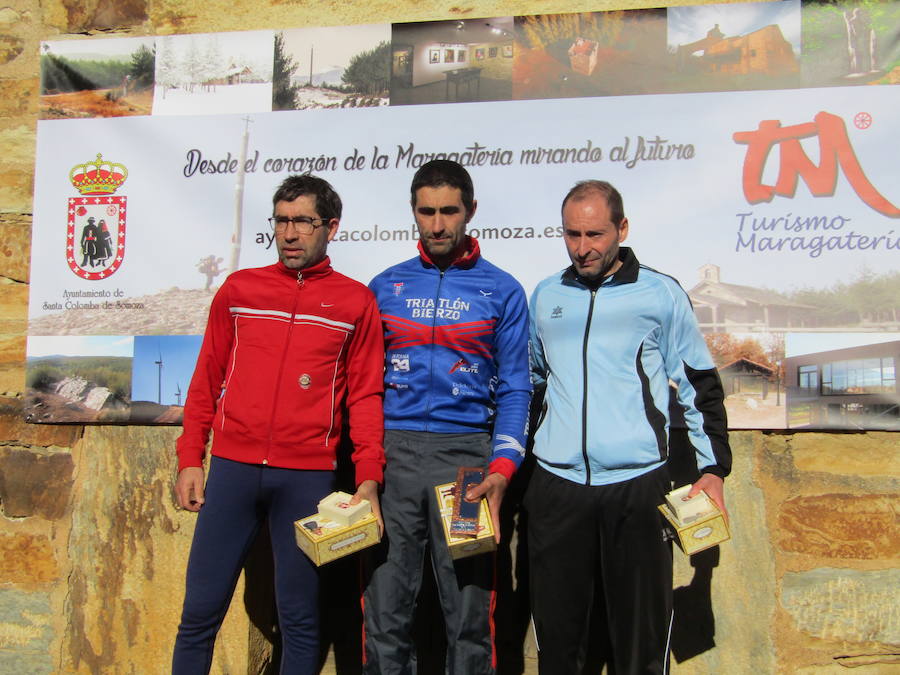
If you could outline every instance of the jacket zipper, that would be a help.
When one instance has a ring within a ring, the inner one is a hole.
[[[293,327],[299,298],[299,294],[305,282],[302,275],[302,271],[298,271],[296,281],[297,287],[291,312],[287,335],[283,349],[282,355],[279,365],[268,428],[268,438],[266,456],[261,463],[268,465],[268,458],[271,448],[273,433],[273,425],[276,413],[280,390],[281,380],[288,350],[290,345]]]
[[[440,292],[445,272],[445,270],[441,270],[435,296],[435,310],[432,317],[432,325],[430,347],[429,372],[429,382],[426,409],[425,412],[425,431],[428,431],[428,421],[430,417],[430,410],[434,385],[433,369],[434,367],[435,349],[434,338],[435,334],[438,302],[440,297]]]
[[[588,343],[595,298],[597,293],[596,289],[592,289],[587,319],[584,333],[582,358],[583,362],[583,391],[582,414],[582,451],[586,474],[586,478],[585,485],[589,486],[591,483],[591,472],[588,453],[587,442],[588,389]]]

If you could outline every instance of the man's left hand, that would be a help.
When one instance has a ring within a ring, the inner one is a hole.
[[[508,481],[506,477],[499,473],[491,473],[478,485],[469,489],[466,493],[465,497],[466,501],[475,502],[486,496],[495,534],[495,540],[499,545],[500,539],[500,509],[503,498],[508,485]]]
[[[362,482],[358,487],[356,492],[350,500],[350,504],[357,504],[363,499],[368,500],[376,517],[379,531],[379,537],[383,536],[384,532],[384,525],[381,512],[378,494],[379,490],[379,485],[377,481],[370,479]]]
[[[728,521],[728,513],[725,506],[724,493],[724,483],[723,479],[711,473],[704,473],[692,486],[687,497],[693,497],[703,489],[709,497],[724,514],[726,521]]]

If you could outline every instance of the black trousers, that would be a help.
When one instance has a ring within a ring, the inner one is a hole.
[[[672,548],[664,534],[663,519],[657,508],[670,488],[666,466],[624,482],[598,486],[585,486],[563,479],[537,466],[523,502],[528,512],[528,537],[532,610],[539,652],[540,675],[578,675],[585,666],[589,642],[598,641],[610,652],[603,655],[611,674],[667,673],[672,613]],[[592,624],[600,634],[590,635]]]

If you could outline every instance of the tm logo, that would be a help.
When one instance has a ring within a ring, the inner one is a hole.
[[[743,191],[748,203],[770,202],[774,195],[794,197],[799,177],[803,179],[814,197],[832,196],[835,190],[839,166],[856,193],[864,203],[883,215],[894,218],[900,217],[900,210],[878,192],[866,176],[850,142],[844,121],[840,117],[823,111],[817,114],[812,122],[783,127],[779,120],[765,120],[760,122],[757,130],[734,132],[733,139],[736,143],[748,145],[743,168]],[[778,176],[775,185],[762,184],[762,175],[771,150],[777,145],[780,151]],[[800,144],[800,139],[818,136],[819,143],[819,165],[813,164]],[[860,128],[867,128],[872,120],[857,116],[856,123]]]

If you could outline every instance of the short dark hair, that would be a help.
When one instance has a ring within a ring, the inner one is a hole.
[[[316,210],[320,217],[327,221],[333,218],[340,219],[342,212],[342,203],[339,196],[330,183],[323,179],[309,174],[301,174],[299,175],[291,175],[280,184],[273,197],[273,209],[279,201],[291,202],[300,196],[311,195],[315,197]]]
[[[572,187],[563,200],[561,208],[561,215],[570,200],[579,201],[596,194],[603,196],[610,211],[610,217],[616,229],[620,229],[625,216],[622,197],[618,190],[608,182],[599,180],[584,180],[577,183]]]
[[[472,180],[466,169],[457,162],[449,160],[432,160],[419,168],[413,178],[411,186],[411,204],[414,209],[416,205],[416,192],[423,187],[437,188],[444,185],[461,190],[461,199],[468,215],[471,215],[474,209],[474,189]]]

